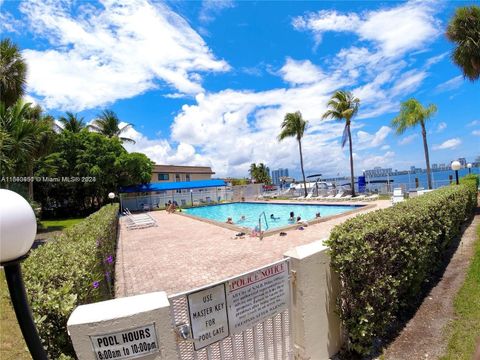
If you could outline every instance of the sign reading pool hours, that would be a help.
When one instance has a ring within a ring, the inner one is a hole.
[[[191,327],[195,350],[201,349],[209,345],[225,338],[229,335],[228,330],[228,324],[225,291],[225,285],[224,283],[187,295],[189,310]]]
[[[97,360],[120,359],[126,359],[139,358],[159,351],[159,348],[154,324],[147,325],[118,332],[101,335],[89,336],[93,345],[93,349]]]
[[[282,312],[288,308],[289,300],[289,278],[288,261],[285,260],[256,271],[244,275],[228,281],[226,290],[227,294],[229,329],[230,333],[235,334],[239,333],[257,324]]]

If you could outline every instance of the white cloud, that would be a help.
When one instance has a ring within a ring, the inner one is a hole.
[[[444,52],[444,53],[434,56],[428,59],[425,65],[428,68],[435,64],[439,63],[441,61],[449,55],[449,52]]]
[[[437,150],[454,149],[460,145],[461,144],[461,140],[458,138],[454,138],[447,140],[440,144],[435,145],[433,146],[433,150]]]
[[[23,26],[22,22],[14,18],[12,14],[9,12],[1,9],[0,14],[0,34],[6,33],[6,32],[19,34],[23,27]],[[0,9],[2,8],[2,4],[0,1]]]
[[[440,93],[449,91],[454,90],[458,88],[463,84],[464,80],[462,75],[459,75],[443,83],[436,86],[435,91],[438,93]]]
[[[235,5],[234,1],[230,0],[203,0],[199,14],[199,20],[205,24],[211,22],[224,10],[229,8],[233,8]]]
[[[395,152],[391,151],[387,151],[382,155],[368,155],[364,158],[358,158],[359,163],[360,167],[359,168],[367,169],[371,169],[378,166],[383,167],[391,167],[391,165],[395,157]]]
[[[472,134],[476,136],[480,136],[480,130],[476,130],[472,131]]]
[[[304,16],[293,18],[293,25],[296,29],[312,31],[317,42],[321,41],[322,34],[328,31],[347,32],[355,33],[362,40],[373,42],[386,56],[393,57],[400,56],[408,51],[421,49],[441,33],[440,25],[433,15],[438,5],[428,1],[411,1],[397,6],[376,10],[368,11],[360,15],[354,13],[342,14],[335,11],[327,11],[323,10],[316,13],[310,13]]]
[[[59,108],[77,111],[110,103],[119,99],[132,97],[160,86],[158,79],[182,93],[193,94],[203,91],[199,72],[218,71],[227,71],[229,67],[225,61],[216,59],[203,40],[182,17],[171,11],[166,5],[159,3],[152,3],[147,0],[133,0],[125,1],[120,4],[105,1],[103,9],[97,9],[89,4],[79,7],[77,16],[73,17],[65,4],[61,2],[46,2],[38,0],[31,0],[21,4],[21,10],[27,17],[36,34],[47,39],[53,47],[44,51],[26,49],[23,54],[29,66],[28,81],[28,91],[43,99],[44,105],[49,108]]]
[[[171,146],[167,139],[161,137],[154,139],[149,138],[134,128],[128,128],[122,135],[135,140],[135,144],[125,143],[124,146],[129,152],[140,152],[145,154],[153,161],[159,164],[195,165],[200,165],[210,166],[212,165],[210,160],[201,156],[192,145],[184,143],[179,143],[176,148]],[[121,127],[127,123],[121,123]]]
[[[474,120],[470,122],[465,126],[469,127],[472,127],[480,124],[480,120]]]
[[[447,128],[447,124],[444,122],[440,122],[437,127],[436,132],[439,133],[441,132]]]
[[[387,126],[382,126],[375,134],[371,134],[367,132],[363,131],[357,131],[357,140],[356,144],[355,149],[364,149],[376,147],[382,145],[388,135],[391,133],[392,129]]]
[[[326,76],[322,71],[309,60],[301,61],[297,61],[287,57],[285,65],[278,71],[284,80],[292,84],[307,84],[319,81]]]
[[[399,145],[404,145],[409,144],[415,140],[417,137],[418,139],[418,134],[412,134],[404,137],[400,140],[398,142]]]
[[[391,148],[390,145],[386,144],[382,146],[381,149],[381,150],[386,151],[384,150],[389,150]]]

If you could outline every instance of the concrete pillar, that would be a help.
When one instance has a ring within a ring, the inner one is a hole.
[[[71,315],[67,324],[68,332],[72,340],[76,354],[79,360],[87,360],[117,358],[126,358],[137,357],[150,360],[164,360],[177,359],[176,336],[173,329],[170,313],[170,305],[165,292],[157,292],[141,295],[121,298],[85,305],[78,306]],[[144,350],[148,345],[148,351]],[[117,356],[121,353],[121,357]]]
[[[324,246],[323,240],[305,245],[299,246],[289,251],[283,255],[291,258],[291,268],[294,277],[292,289],[292,324],[295,358],[299,360],[319,360],[328,359],[339,351],[343,342],[340,319],[336,313],[336,300],[339,289],[339,282],[338,277],[330,268],[330,258],[327,252],[328,247]]]

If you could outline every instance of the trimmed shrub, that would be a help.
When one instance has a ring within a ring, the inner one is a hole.
[[[79,305],[109,299],[114,296],[113,289],[115,249],[116,245],[118,204],[105,206],[80,223],[65,231],[57,238],[33,251],[23,264],[24,279],[35,321],[45,348],[52,359],[74,357],[74,350],[67,332],[67,320],[74,308]]]
[[[347,337],[347,351],[367,356],[372,351],[374,340],[387,334],[401,314],[416,305],[425,283],[441,263],[444,251],[453,239],[458,236],[462,225],[474,212],[477,202],[477,191],[474,179],[467,179],[459,186],[449,186],[403,202],[389,208],[357,216],[334,228],[327,243],[330,248],[332,268],[340,275],[342,287],[338,303],[339,311]]]

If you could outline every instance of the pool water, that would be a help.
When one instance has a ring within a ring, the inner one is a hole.
[[[335,215],[358,208],[360,205],[329,205],[307,204],[296,204],[290,203],[286,204],[276,203],[253,203],[244,202],[240,203],[232,203],[191,208],[182,210],[184,212],[193,216],[225,223],[230,216],[235,225],[252,229],[259,224],[259,218],[261,214],[262,230],[268,230],[293,224],[289,220],[290,212],[294,212],[295,220],[299,215],[303,221],[308,221],[314,219],[317,213],[320,212],[321,217]],[[271,220],[271,214],[276,218]],[[262,214],[263,211],[266,215],[266,219]],[[245,220],[240,219],[245,215]]]

